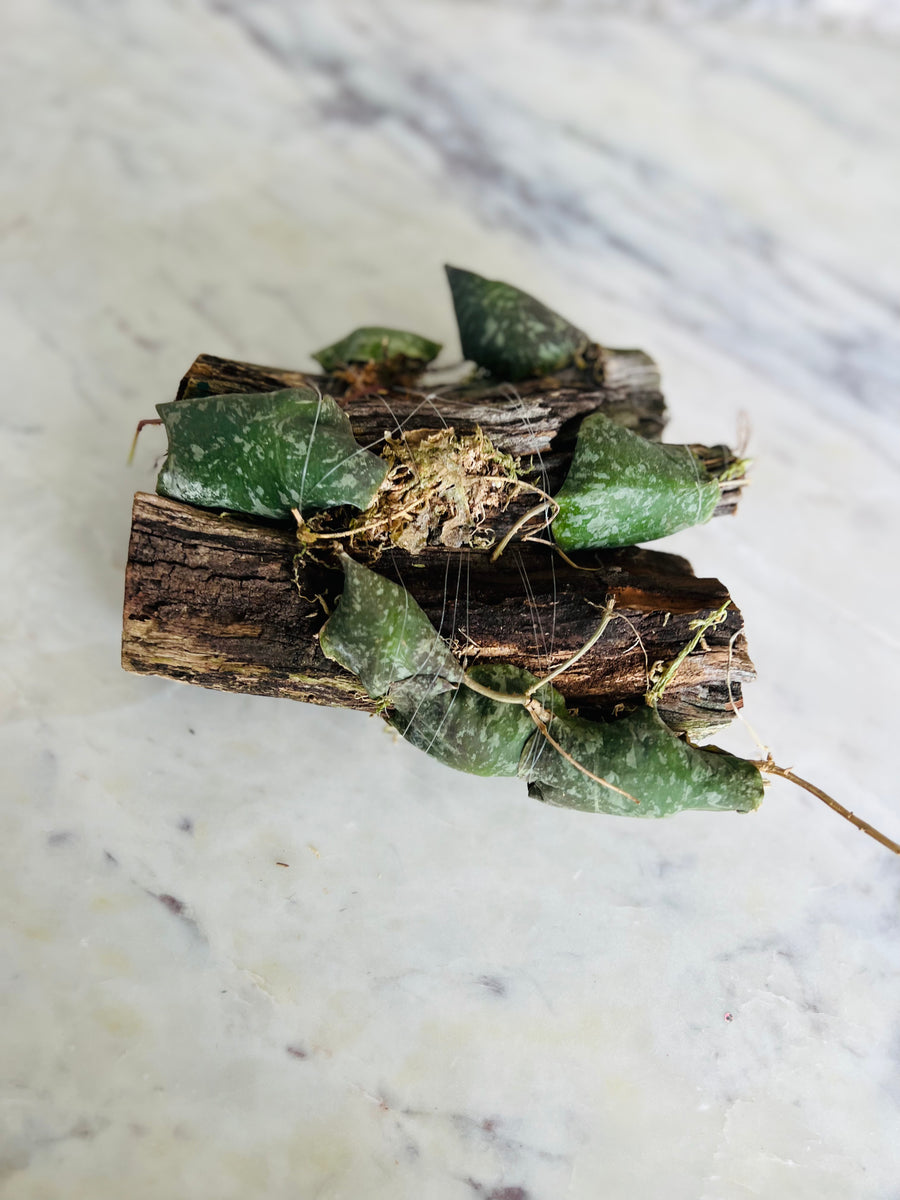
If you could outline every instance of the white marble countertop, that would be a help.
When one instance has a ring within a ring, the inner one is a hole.
[[[145,0],[12,0],[0,18],[7,126],[0,168],[3,561],[2,780],[3,1019],[0,1023],[0,1197],[4,1200],[289,1200],[651,1200],[894,1199],[900,1186],[899,861],[804,794],[775,785],[756,816],[688,815],[658,824],[586,816],[530,802],[517,781],[476,781],[438,766],[361,715],[203,691],[121,672],[117,655],[131,492],[153,487],[153,432],[127,470],[129,436],[200,351],[289,366],[359,323],[385,322],[457,343],[440,263],[452,261],[528,288],[609,345],[641,345],[659,361],[672,414],[669,440],[733,441],[744,412],[757,465],[740,516],[668,540],[699,572],[724,579],[742,609],[760,680],[747,689],[746,717],[777,755],[896,837],[900,832],[896,763],[900,481],[900,54],[874,0],[851,31],[796,20],[647,23],[581,4],[482,4],[445,0]],[[753,756],[750,735],[737,727],[726,744]]]

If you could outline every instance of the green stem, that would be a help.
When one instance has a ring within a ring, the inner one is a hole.
[[[490,561],[495,563],[517,532],[534,517],[546,512],[553,502],[545,501],[529,510],[515,522],[491,554]]]
[[[709,628],[723,621],[731,604],[730,598],[718,609],[705,619],[697,623],[696,632],[690,640],[679,652],[647,694],[645,699],[648,706],[655,707],[663,693],[670,683],[686,658],[694,651],[705,633]]]
[[[526,695],[501,692],[481,684],[472,678],[466,673],[463,677],[463,682],[468,688],[497,702],[527,706],[530,698]]]
[[[603,617],[597,629],[588,641],[571,657],[543,678],[531,686],[525,694],[530,697],[541,688],[566,671],[588,652],[603,634],[614,614],[615,597],[609,597],[603,611]]]
[[[553,738],[545,724],[532,707],[528,709],[532,720],[542,735],[547,741],[567,762],[593,781],[615,792],[632,801],[636,804],[640,804],[640,800],[629,793],[590,771],[565,750],[563,746]]]
[[[615,597],[609,597],[603,611],[603,617],[598,627],[586,643],[567,660],[542,679],[538,680],[522,694],[500,692],[477,682],[466,673],[463,678],[463,683],[472,690],[500,703],[518,704],[529,709],[535,704],[535,693],[567,670],[590,650],[603,634],[614,614]]]

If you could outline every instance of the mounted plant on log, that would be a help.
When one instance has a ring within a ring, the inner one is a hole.
[[[195,362],[173,402],[157,407],[170,445],[156,488],[163,499],[137,496],[127,578],[123,661],[126,667],[223,687],[378,710],[408,740],[449,766],[479,775],[520,775],[538,800],[592,812],[651,817],[689,810],[750,812],[760,805],[764,775],[783,775],[818,796],[892,850],[900,847],[771,760],[749,762],[692,740],[727,723],[741,703],[741,683],[752,676],[738,611],[717,581],[695,580],[684,561],[634,547],[736,509],[747,464],[727,448],[660,444],[664,410],[654,366],[641,352],[608,350],[524,292],[448,267],[463,349],[477,371],[461,383],[425,389],[418,380],[441,346],[416,334],[367,326],[316,354],[327,376],[311,376],[204,357]],[[257,523],[293,517],[294,529]],[[245,515],[224,521],[202,509]]]
[[[338,609],[321,630],[320,644],[325,654],[353,672],[406,739],[449,766],[478,775],[520,775],[528,781],[530,794],[556,804],[618,815],[656,817],[690,809],[750,811],[762,800],[762,782],[753,765],[727,754],[698,749],[679,739],[649,707],[604,724],[584,720],[568,712],[563,698],[549,681],[565,672],[566,663],[542,680],[509,664],[473,667],[465,672],[405,589],[344,556],[345,585]],[[614,612],[610,602],[595,634],[571,661],[585,653],[602,634]]]

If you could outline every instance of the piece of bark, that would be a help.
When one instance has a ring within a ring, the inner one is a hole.
[[[476,379],[466,383],[436,384],[427,377],[418,389],[394,389],[386,394],[353,395],[347,384],[331,376],[261,366],[200,354],[182,379],[176,399],[199,395],[259,392],[312,385],[345,401],[355,438],[363,445],[380,442],[385,432],[408,427],[439,429],[451,424],[460,435],[473,432],[477,424],[490,429],[495,446],[507,453],[524,456],[546,454],[561,432],[572,434],[583,415],[601,408],[648,438],[658,438],[667,419],[658,370],[650,357],[638,350],[607,350],[605,354],[602,382],[587,381],[572,369],[550,378],[524,381],[515,385]]]
[[[296,556],[297,541],[290,527],[213,514],[159,496],[139,493],[135,498],[125,591],[122,664],[128,669],[220,689],[372,711],[375,707],[354,677],[323,657],[316,636],[342,588],[342,572]],[[541,676],[564,661],[585,643],[596,627],[607,595],[614,595],[618,615],[593,649],[554,683],[572,705],[587,715],[610,715],[617,704],[639,703],[655,663],[668,664],[692,636],[691,623],[720,607],[729,595],[719,580],[696,578],[684,558],[638,548],[582,554],[579,560],[600,569],[576,571],[547,547],[523,542],[492,564],[488,553],[436,547],[414,557],[396,549],[384,554],[374,569],[403,583],[458,654],[469,662],[510,662]],[[723,625],[710,629],[696,651],[687,658],[659,704],[661,714],[672,727],[699,735],[726,724],[741,701],[741,684],[754,676],[737,609],[731,608]]]
[[[658,370],[652,359],[642,351],[608,349],[604,350],[602,383],[588,381],[572,369],[553,377],[510,384],[478,379],[462,384],[435,385],[425,382],[420,389],[395,389],[383,394],[353,395],[344,382],[329,376],[257,365],[200,354],[181,381],[175,399],[216,394],[249,393],[308,386],[329,392],[344,404],[357,442],[378,453],[386,433],[453,428],[460,437],[481,428],[499,450],[531,462],[532,470],[524,475],[551,493],[558,491],[567,475],[581,419],[598,409],[650,440],[659,440],[667,418]],[[736,459],[727,447],[690,446],[712,472],[720,473]],[[731,515],[737,507],[743,478],[725,483],[714,516]],[[508,526],[535,501],[524,494],[508,508]],[[502,537],[503,521],[496,528]]]

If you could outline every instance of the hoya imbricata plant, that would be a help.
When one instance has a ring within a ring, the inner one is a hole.
[[[482,776],[519,776],[540,801],[596,813],[658,818],[687,810],[750,812],[759,807],[767,774],[790,778],[899,854],[900,848],[818,789],[770,760],[748,761],[713,747],[700,747],[668,727],[658,712],[658,699],[705,632],[725,615],[728,603],[698,624],[693,638],[649,687],[643,702],[603,722],[573,713],[554,683],[599,641],[618,613],[610,597],[588,642],[565,662],[541,678],[507,662],[465,664],[403,586],[377,573],[378,557],[388,545],[416,555],[429,545],[489,552],[495,559],[515,537],[540,537],[559,554],[636,545],[710,520],[725,488],[745,474],[746,462],[727,452],[712,460],[696,447],[650,442],[599,410],[582,419],[567,473],[553,495],[538,484],[533,465],[498,450],[479,428],[459,436],[453,428],[393,432],[369,447],[356,443],[346,405],[380,389],[409,387],[437,356],[441,345],[414,333],[366,326],[318,352],[315,357],[331,379],[343,385],[339,399],[329,394],[329,382],[271,392],[194,396],[157,407],[169,444],[156,487],[161,494],[207,508],[296,522],[299,555],[318,555],[343,567],[343,590],[319,633],[321,652],[354,675],[391,725],[413,744],[454,769]],[[531,378],[602,381],[607,352],[576,326],[517,288],[456,268],[447,268],[464,353],[481,376],[512,384]],[[528,509],[499,537],[489,521],[514,502]]]

